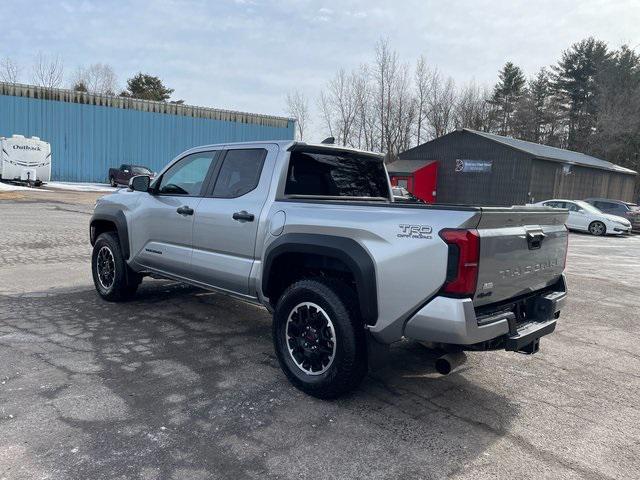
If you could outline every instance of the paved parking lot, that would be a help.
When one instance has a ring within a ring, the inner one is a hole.
[[[96,193],[23,192],[0,196],[0,479],[313,478],[317,479],[440,478],[640,479],[640,313],[639,302],[640,238],[596,238],[579,234],[571,234],[568,279],[572,297],[555,334],[543,340],[541,353],[531,357],[503,352],[470,354],[468,363],[450,377],[435,375],[432,355],[420,346],[408,342],[392,348],[388,368],[371,374],[355,394],[327,403],[307,397],[291,387],[279,369],[270,342],[270,318],[264,310],[225,297],[166,281],[146,280],[135,300],[125,304],[110,304],[99,300],[92,287],[89,268],[88,221]]]

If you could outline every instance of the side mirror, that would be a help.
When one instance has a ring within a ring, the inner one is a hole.
[[[138,175],[130,178],[129,183],[129,188],[133,191],[147,192],[149,190],[150,182],[150,177],[147,175]]]

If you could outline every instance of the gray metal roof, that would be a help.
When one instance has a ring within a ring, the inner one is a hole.
[[[387,171],[391,173],[412,173],[433,162],[434,160],[398,160],[387,165]]]
[[[469,129],[465,128],[464,131],[482,136],[488,139],[519,150],[528,153],[537,158],[571,164],[581,165],[629,174],[638,174],[634,170],[628,169],[601,159],[581,153],[549,146],[517,139]]]

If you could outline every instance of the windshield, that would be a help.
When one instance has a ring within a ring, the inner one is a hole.
[[[132,168],[132,172],[136,174],[145,175],[147,175],[151,173],[151,171],[145,167],[137,166],[133,166]]]
[[[592,213],[600,214],[603,213],[602,211],[587,202],[583,201],[574,201],[575,204],[582,208],[586,211]]]

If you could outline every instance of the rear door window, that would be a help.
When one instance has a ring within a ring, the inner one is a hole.
[[[213,192],[213,197],[228,198],[236,198],[245,195],[257,187],[260,177],[263,165],[267,152],[265,149],[236,149],[227,151],[218,175]]]
[[[285,188],[285,195],[332,197],[354,197],[384,199],[389,199],[389,191],[388,180],[381,160],[349,152],[316,152],[294,151],[291,155]]]
[[[625,215],[628,210],[628,208],[623,204],[612,204],[614,208],[612,208],[612,211],[618,214]]]
[[[595,207],[603,211],[607,211],[611,210],[614,205],[608,202],[598,201],[594,202]]]

